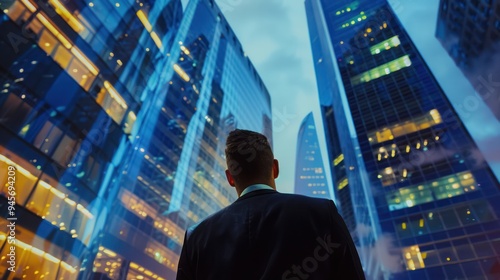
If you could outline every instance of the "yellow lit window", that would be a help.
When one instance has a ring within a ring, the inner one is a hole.
[[[383,129],[369,133],[368,134],[369,141],[373,144],[380,143],[390,140],[394,139],[394,137],[398,137],[419,131],[441,123],[442,121],[441,117],[439,113],[435,108],[427,113],[408,121],[397,123]],[[409,145],[406,152],[409,152]]]
[[[54,59],[63,69],[67,68],[72,57],[71,53],[65,48],[61,45],[59,45],[54,55]]]
[[[0,172],[0,194],[6,197],[9,197],[8,191],[9,192],[8,175],[7,171],[9,166],[13,166],[16,168],[15,175],[15,180],[14,184],[16,195],[16,203],[21,205],[25,203],[28,196],[33,189],[40,171],[37,169],[30,163],[21,158],[14,155],[9,151],[4,149],[3,147],[0,147],[0,170],[3,170],[5,172]],[[11,158],[6,157],[10,156]]]
[[[339,156],[334,159],[334,166],[336,166],[344,160],[344,156],[345,155],[341,154]]]
[[[43,26],[41,22],[35,18],[29,23],[28,27],[35,35],[39,35],[42,30],[43,30]]]
[[[139,19],[144,26],[147,31],[149,32],[152,39],[159,49],[161,49],[162,45],[161,39],[159,37],[153,29],[152,25],[151,24],[148,19],[147,15],[141,10],[139,10],[136,14]]]
[[[390,140],[392,140],[394,137],[390,129],[383,129],[385,130],[378,131],[376,132],[376,136],[375,134],[378,143],[384,142]]]
[[[124,258],[113,251],[102,246],[100,246],[97,254],[93,264],[93,268],[95,272],[101,273],[107,276],[106,279],[118,279],[123,262]]]
[[[84,230],[91,227],[93,220],[93,215],[82,205],[76,202],[73,193],[69,196],[65,193],[71,193],[66,189],[59,185],[60,189],[55,188],[52,184],[56,185],[55,180],[45,175],[43,175],[31,197],[26,204],[26,208],[50,222],[55,226],[59,227],[60,229],[71,233],[73,237],[81,239],[84,244],[88,243],[89,239],[83,239]]]
[[[406,247],[402,249],[403,258],[404,258],[407,270],[414,270],[418,269],[425,268],[424,259],[420,251],[420,249],[418,245],[407,247]]]
[[[396,179],[396,175],[391,167],[387,167],[389,168],[385,168],[378,176],[378,177],[381,181],[382,185],[385,186],[391,185],[397,182]]]
[[[190,78],[188,74],[182,68],[182,67],[177,64],[174,64],[173,67],[174,70],[184,81],[189,82],[190,80]]]
[[[416,185],[399,189],[387,194],[386,197],[389,209],[391,211],[407,208],[441,199],[445,199],[461,195],[465,193],[477,190],[477,186],[476,182],[469,171],[463,172],[443,177],[435,181],[424,184]],[[456,183],[457,179],[465,176],[471,179],[471,181]],[[453,183],[448,182],[453,178]]]
[[[348,180],[349,179],[345,178],[339,182],[338,185],[338,189],[339,191],[346,187],[348,184]]]
[[[124,100],[121,96],[114,88],[109,82],[105,81],[104,86],[98,94],[96,99],[97,103],[101,105],[101,106],[116,123],[121,123],[127,108],[128,107]]]
[[[71,77],[77,81],[83,88],[88,90],[100,70],[76,47],[59,30],[51,21],[51,20],[41,13],[38,13],[31,23],[32,29],[36,32],[41,32],[38,43],[41,48],[54,58],[56,62],[69,73]],[[105,104],[103,107],[110,116],[118,123],[120,123],[127,108],[126,104],[123,100],[118,92],[106,81],[104,85],[106,90],[99,100],[101,105]],[[60,1],[56,0],[50,0],[50,2],[55,8],[57,13],[67,20],[71,27],[78,32],[86,30],[84,26],[71,14],[68,11]],[[21,5],[15,6],[9,15],[10,17],[20,16],[25,8]],[[151,31],[152,38],[159,47],[161,47],[161,41],[157,34]],[[32,3],[27,0],[22,1],[30,9],[36,10]],[[105,98],[108,92],[112,101]],[[19,15],[16,14],[17,9],[21,11]],[[147,17],[141,12],[145,19],[147,22]],[[117,63],[121,65],[119,60]],[[138,13],[139,18],[142,20]]]
[[[151,218],[155,220],[159,218],[157,214],[157,211],[143,200],[131,192],[125,189],[121,191],[120,199],[123,205],[129,210],[135,214],[142,219],[144,219],[149,216]]]
[[[160,243],[155,240],[151,239],[150,239],[145,249],[144,248],[145,253],[154,259],[159,263],[164,265],[172,269],[172,268],[176,268],[175,265],[177,264],[179,257],[179,255],[178,255]],[[148,274],[150,273],[145,273]]]
[[[25,7],[20,3],[18,1],[14,1],[10,7],[8,7],[8,10],[6,14],[14,21],[16,22],[20,19],[27,19],[31,14],[31,13],[27,11]]]
[[[16,268],[15,272],[11,273],[9,279],[57,279],[62,279],[75,280],[79,274],[76,273],[79,266],[79,262],[74,262],[68,263],[67,260],[74,261],[75,257],[66,257],[64,262],[60,259],[62,249],[53,244],[49,246],[42,246],[43,242],[39,237],[35,237],[34,234],[18,225],[19,230],[16,236],[16,243],[11,245],[16,247]],[[1,253],[3,257],[0,263],[0,277],[3,277],[7,271],[7,264],[5,259],[11,247],[5,245]],[[5,242],[7,234],[2,230],[0,233],[0,241]],[[1,221],[0,223],[5,227],[6,221]]]
[[[95,77],[84,65],[84,64],[77,59],[73,59],[70,64],[67,70],[70,75],[74,80],[78,82],[80,86],[86,90],[88,90],[90,87],[95,78]]]
[[[398,36],[397,35],[390,38],[370,47],[370,51],[372,55],[374,55],[378,54],[383,51],[388,50],[393,47],[396,47],[400,45],[401,43]]]
[[[49,3],[53,6],[54,6],[56,12],[63,18],[64,18],[67,23],[78,33],[84,30],[84,28],[82,24],[68,11],[60,1],[56,0],[49,0]]]
[[[126,134],[130,134],[132,130],[134,124],[136,120],[136,116],[134,112],[132,111],[130,111],[127,115],[126,122],[125,120],[124,127],[124,131]]]
[[[58,43],[57,39],[47,30],[44,30],[39,38],[39,45],[47,54],[51,54],[55,47]]]
[[[411,66],[411,61],[408,54],[387,63],[381,65],[351,78],[352,85],[357,85],[363,83],[368,82],[372,80],[377,79],[383,76],[389,75],[390,73],[395,72],[407,67]]]
[[[358,14],[360,15],[355,16],[349,20],[344,24],[343,23],[342,28],[348,27],[349,25],[353,25],[357,23],[367,19],[367,17],[363,11]]]
[[[394,137],[397,137],[408,134],[418,131],[418,129],[415,123],[411,122],[409,122],[407,123],[397,127],[394,127],[393,130]]]
[[[137,264],[131,261],[130,265],[130,269],[128,269],[127,278],[125,279],[148,279],[161,280],[165,280],[164,278],[160,277],[152,272]],[[177,267],[173,264],[169,267],[175,271],[176,269],[173,268]]]

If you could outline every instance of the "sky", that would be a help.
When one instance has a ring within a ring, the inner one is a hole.
[[[271,96],[273,115],[273,137],[275,157],[280,161],[280,175],[276,182],[279,191],[293,193],[297,138],[300,124],[305,116],[313,111],[317,127],[322,127],[316,83],[306,19],[304,0],[216,0],[224,15],[242,44],[244,52],[248,55],[264,82]],[[436,21],[439,1],[435,0],[391,0],[389,2],[444,90],[479,147],[478,156],[484,155],[498,178],[500,178],[500,149],[494,145],[500,142],[500,124],[482,101],[475,93],[474,88],[479,90],[480,86],[470,84],[435,37]],[[324,131],[318,128],[318,135],[323,152],[325,148]],[[499,84],[489,81],[489,88],[496,87],[498,91]],[[322,157],[326,163],[326,153]]]

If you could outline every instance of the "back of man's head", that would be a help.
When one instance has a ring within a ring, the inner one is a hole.
[[[269,143],[266,137],[259,133],[247,130],[236,129],[229,134],[226,141],[226,150],[225,148],[227,166],[236,183],[241,185],[248,184],[257,183],[268,180],[272,175],[274,156]]]

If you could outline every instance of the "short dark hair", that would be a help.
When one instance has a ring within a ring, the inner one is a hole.
[[[226,157],[226,161],[229,171],[237,183],[248,183],[255,180],[266,179],[271,176],[274,157],[271,147],[266,136],[253,131],[236,129],[236,130],[230,132],[227,138],[225,151]]]

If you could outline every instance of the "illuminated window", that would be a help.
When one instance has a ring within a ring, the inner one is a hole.
[[[365,11],[363,11],[358,14],[360,15],[355,16],[350,19],[340,27],[344,28],[347,27],[351,25],[351,26],[362,21],[366,20],[367,18],[367,17],[364,12]]]
[[[77,59],[73,58],[69,66],[68,67],[68,72],[73,79],[78,82],[81,87],[88,91],[95,77],[84,65],[84,64]]]
[[[33,18],[30,28],[39,34],[38,45],[45,51],[76,81],[85,89],[88,90],[98,74],[99,70],[78,48],[74,46],[58,28],[45,16],[39,12],[34,20]],[[98,96],[98,102],[112,118],[118,123],[120,123],[128,107],[122,97],[112,86],[109,82],[105,81],[104,84],[105,90],[100,92],[101,96]],[[67,20],[71,27],[78,32],[86,30],[76,18],[68,12],[64,6],[57,0],[51,0],[50,2],[55,8],[57,13]],[[21,5],[16,6],[9,15],[11,18],[26,14],[22,12],[25,8]],[[161,48],[161,40],[153,30],[151,36],[155,43]],[[26,6],[34,11],[37,9],[28,1],[22,1]],[[16,14],[17,9],[22,11]],[[148,17],[145,17],[146,22]],[[110,97],[108,99],[108,92]]]
[[[345,155],[341,154],[339,156],[335,158],[333,164],[334,162],[334,166],[336,166],[344,160],[344,156]]]
[[[352,1],[352,3],[347,7],[337,11],[336,12],[335,14],[338,16],[339,15],[353,11],[357,9],[359,5],[359,2],[357,1]]]
[[[412,231],[408,224],[408,219],[406,218],[402,218],[402,219],[396,222],[395,226],[397,234],[398,234],[399,238],[404,238],[411,237],[412,235]]]
[[[71,233],[72,237],[80,239],[86,245],[89,240],[83,236],[85,230],[92,226],[93,219],[93,215],[87,210],[85,205],[77,203],[75,195],[71,193],[64,187],[59,184],[59,190],[52,185],[57,185],[56,181],[44,174],[39,181],[32,195],[26,204],[26,208],[50,222],[54,225],[67,232]]]
[[[145,249],[145,253],[151,257],[159,263],[165,265],[171,269],[176,270],[176,265],[179,259],[179,255],[176,254],[172,251],[153,239],[150,239]]]
[[[400,45],[401,43],[398,36],[397,35],[395,36],[390,38],[370,47],[370,51],[372,55],[374,55],[378,54],[383,51],[388,50],[393,47],[396,47]]]
[[[66,69],[72,57],[71,53],[65,48],[61,45],[59,45],[53,57],[56,62],[64,69]]]
[[[407,67],[411,66],[411,61],[408,54],[404,56],[396,59],[387,63],[381,65],[351,78],[352,85],[356,85],[370,81],[388,75],[393,72],[395,72]]]
[[[40,48],[44,50],[47,54],[52,54],[52,52],[58,43],[57,39],[47,30],[44,30],[39,38],[39,44]]]
[[[162,43],[161,40],[158,35],[157,35],[148,19],[147,15],[141,10],[139,10],[136,14],[139,19],[144,26],[147,31],[149,32],[152,39],[159,49],[163,48],[162,47]]]
[[[16,249],[16,268],[15,272],[10,274],[8,279],[64,279],[73,280],[77,279],[80,262],[73,257],[68,257],[64,260],[60,260],[62,249],[52,243],[50,246],[41,246],[45,243],[41,238],[37,237],[29,231],[17,225],[19,229],[16,239],[15,245]],[[7,271],[7,265],[6,258],[11,246],[4,246],[0,263],[0,277],[3,277]],[[5,242],[7,234],[2,230],[0,233],[0,241]],[[3,220],[0,223],[5,229],[7,221]]]
[[[394,139],[393,133],[392,133],[390,129],[384,129],[380,131],[377,131],[375,136],[377,140],[378,143],[383,142]]]
[[[128,271],[126,280],[139,279],[150,279],[161,280],[165,280],[164,278],[160,277],[152,272],[137,264],[138,263],[131,262]]]
[[[124,131],[126,134],[130,134],[132,131],[133,126],[136,120],[136,114],[132,111],[130,111],[127,115],[127,117],[124,124]]]
[[[117,123],[121,123],[126,111],[127,107],[128,107],[124,100],[109,82],[105,81],[104,86],[100,91],[97,96],[96,100],[111,118]]]
[[[338,190],[342,190],[344,188],[348,185],[348,180],[349,179],[345,178],[339,182],[338,185]]]
[[[6,172],[1,172],[0,177],[0,194],[8,198],[8,187],[9,187],[7,174],[8,166],[14,166],[16,169],[15,183],[16,199],[16,204],[24,205],[28,196],[34,187],[36,182],[37,178],[41,172],[37,169],[31,164],[23,159],[18,157],[12,156],[12,160],[6,156],[12,154],[10,152],[0,147],[0,170],[4,170]]]
[[[184,81],[189,82],[190,80],[190,79],[189,75],[185,72],[183,68],[177,64],[174,64],[173,67],[174,70]]]
[[[136,214],[139,218],[144,219],[149,216],[153,220],[155,220],[154,227],[162,232],[166,236],[167,236],[173,241],[179,243],[183,234],[183,230],[174,223],[169,219],[158,215],[157,211],[143,200],[138,197],[134,194],[127,190],[123,189],[120,195],[120,199],[123,205],[130,211]],[[138,180],[143,180],[142,177]]]
[[[94,261],[93,266],[94,272],[101,273],[106,276],[107,279],[119,280],[120,270],[122,269],[123,257],[108,249],[100,245],[99,250]]]
[[[155,220],[156,216],[156,210],[134,194],[127,190],[122,190],[122,194],[120,195],[120,199],[125,207],[142,219],[144,219],[148,216]]]
[[[382,129],[368,133],[368,138],[371,144],[375,144],[385,142],[401,136],[405,135],[426,129],[433,126],[440,124],[442,121],[440,113],[435,109],[434,109],[425,114],[408,121],[394,124]]]
[[[437,200],[445,199],[460,195],[469,192],[477,190],[477,186],[475,180],[470,172],[466,171],[441,178],[435,181],[398,189],[386,195],[388,206],[391,211],[407,208]],[[454,179],[453,183],[449,183],[449,179]],[[464,181],[459,179],[463,179],[468,178]]]
[[[402,249],[403,256],[407,270],[414,270],[418,269],[425,268],[424,260],[423,256],[420,251],[420,249],[418,245],[413,245],[415,246],[406,247]]]
[[[35,35],[40,35],[40,33],[43,29],[43,26],[41,22],[35,18],[29,23],[29,24],[27,28],[32,31]]]
[[[26,19],[32,14],[18,1],[14,1],[10,7],[9,6],[7,14],[13,21],[18,22],[21,18],[21,20],[26,21]],[[37,9],[33,7],[32,7],[31,11],[33,12]]]
[[[84,30],[84,26],[80,23],[78,19],[73,16],[64,6],[60,1],[56,0],[49,0],[49,3],[53,6],[54,6],[55,10],[72,28],[73,29],[78,33]]]

